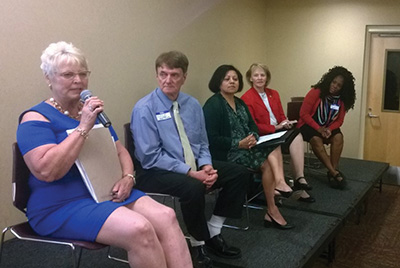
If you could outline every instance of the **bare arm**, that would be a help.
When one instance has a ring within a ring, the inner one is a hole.
[[[82,110],[81,120],[78,128],[86,132],[82,132],[75,131],[71,134],[59,144],[46,144],[33,149],[24,155],[24,159],[28,167],[35,177],[42,181],[51,182],[62,178],[70,169],[76,160],[85,141],[85,133],[89,133],[95,122],[97,114],[103,110],[103,102],[94,96],[86,101]],[[45,117],[35,112],[28,112],[22,118],[21,123],[29,121],[48,121]],[[98,107],[93,112],[88,109],[89,103],[94,107]]]
[[[77,158],[84,143],[85,139],[79,132],[75,131],[59,144],[46,144],[33,149],[24,155],[24,159],[28,167],[35,177],[42,181],[51,182],[62,178],[71,168]],[[22,122],[33,120],[38,120],[38,117],[46,118],[34,112],[30,112],[24,115]]]

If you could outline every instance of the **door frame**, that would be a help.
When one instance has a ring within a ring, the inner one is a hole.
[[[364,150],[365,128],[365,123],[368,111],[367,110],[367,94],[369,71],[369,58],[370,58],[372,34],[380,34],[400,36],[400,25],[367,25],[366,28],[364,49],[363,72],[362,78],[361,95],[361,110],[360,117],[361,115],[360,122],[361,122],[360,127],[360,137],[362,137],[360,140],[359,152],[359,156],[364,160]]]

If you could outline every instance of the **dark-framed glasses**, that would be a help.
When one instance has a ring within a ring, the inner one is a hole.
[[[87,79],[90,76],[91,72],[92,71],[81,71],[81,72],[74,73],[76,72],[69,72],[59,73],[57,74],[67,80],[71,80],[73,79],[78,75],[81,80]]]

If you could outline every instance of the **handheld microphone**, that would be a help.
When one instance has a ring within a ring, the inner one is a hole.
[[[97,119],[102,123],[104,127],[107,127],[111,126],[111,123],[109,119],[104,112],[101,112],[97,114]],[[81,101],[83,102],[87,100],[88,98],[92,97],[92,93],[90,90],[86,89],[80,93]]]

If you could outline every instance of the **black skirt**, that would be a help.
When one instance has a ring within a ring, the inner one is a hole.
[[[318,136],[319,137],[323,140],[325,144],[329,144],[329,140],[322,137],[322,135],[316,130],[308,125],[304,124],[300,129],[300,131],[303,136],[304,141],[305,141],[309,142],[314,136]],[[342,133],[340,129],[341,128],[339,128],[332,130],[331,138],[332,137],[339,133]]]

